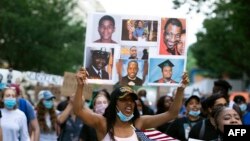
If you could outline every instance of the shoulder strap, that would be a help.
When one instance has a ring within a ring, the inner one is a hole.
[[[201,131],[200,129],[199,138],[202,139],[203,138],[205,130],[205,120],[206,119],[202,120]]]

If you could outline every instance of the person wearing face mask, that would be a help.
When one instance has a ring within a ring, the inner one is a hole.
[[[132,141],[137,141],[141,140],[145,141],[150,140],[141,130],[152,128],[155,128],[177,117],[182,103],[183,93],[186,86],[188,85],[189,81],[187,73],[184,73],[182,77],[182,81],[181,85],[177,89],[176,96],[172,105],[168,111],[161,114],[155,115],[144,115],[140,116],[136,106],[135,102],[138,98],[135,92],[131,87],[127,86],[119,86],[114,89],[111,94],[110,102],[103,115],[97,114],[82,105],[84,105],[84,94],[81,92],[84,92],[84,85],[86,84],[86,80],[88,76],[88,73],[85,68],[81,68],[76,74],[77,83],[77,87],[76,94],[73,105],[74,112],[83,120],[85,124],[89,126],[94,128],[96,132],[98,140],[107,141],[112,141],[116,140],[121,141],[121,140]]]
[[[93,111],[94,112],[97,114],[103,115],[108,105],[110,100],[110,96],[109,92],[105,89],[103,89],[99,91],[94,91],[93,93],[91,102],[89,106]],[[80,136],[80,140],[78,141],[98,141],[95,129],[87,125],[84,125],[81,130]]]
[[[2,93],[1,98],[2,99],[1,104],[3,106],[1,110],[2,114],[1,123],[2,132],[3,136],[3,141],[30,141],[27,124],[27,119],[24,113],[18,109],[17,108],[16,92],[14,89],[10,88],[5,88]]]
[[[242,113],[242,117],[243,125],[250,125],[250,112],[247,111],[247,104],[246,100],[243,96],[239,95],[237,96],[235,96],[234,99],[233,99],[235,103],[239,106]]]
[[[38,93],[38,97],[39,101],[36,107],[36,110],[38,121],[40,128],[40,141],[57,141],[57,134],[59,131],[59,127],[57,124],[57,113],[55,109],[54,108],[54,103],[53,99],[55,99],[55,97],[50,90],[42,90]]]
[[[199,96],[193,95],[186,100],[184,104],[185,104],[186,112],[186,116],[182,117],[183,118],[178,118],[171,123],[166,131],[167,134],[175,138],[183,141],[188,140],[188,136],[191,129],[197,122],[202,120],[202,118],[200,115],[201,105]]]

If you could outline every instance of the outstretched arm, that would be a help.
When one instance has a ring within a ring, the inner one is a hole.
[[[76,75],[77,83],[77,88],[76,93],[73,104],[73,110],[76,115],[83,120],[84,123],[94,128],[96,128],[101,127],[97,125],[105,118],[101,115],[99,115],[95,113],[87,107],[84,106],[85,100],[83,93],[84,85],[86,84],[86,80],[88,75],[88,73],[85,68],[81,68],[77,73]]]
[[[182,103],[184,92],[185,87],[188,85],[189,81],[187,74],[188,73],[184,73],[182,77],[182,81],[181,86],[180,85],[177,89],[176,95],[172,104],[169,110],[164,113],[156,115],[149,116],[151,115],[143,116],[141,116],[137,123],[138,127],[137,128],[141,129],[154,128],[159,126],[174,119],[178,116],[179,111],[182,105]]]

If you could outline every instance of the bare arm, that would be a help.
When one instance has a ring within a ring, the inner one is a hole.
[[[35,141],[39,141],[40,135],[40,130],[37,118],[34,119],[30,121],[30,125],[32,132],[31,131],[32,136],[32,140]]]
[[[63,124],[67,119],[69,117],[71,110],[72,112],[73,106],[71,102],[69,102],[67,106],[62,113],[58,116],[57,121],[59,124]]]
[[[101,128],[99,129],[103,128],[100,123],[101,123],[106,120],[105,119],[102,115],[99,115],[95,113],[87,107],[84,107],[85,103],[84,105],[85,99],[83,93],[82,95],[83,89],[83,87],[86,82],[86,79],[88,75],[87,71],[85,69],[81,68],[77,73],[76,75],[77,83],[78,84],[77,87],[76,93],[73,104],[73,110],[76,115],[83,120],[83,122],[91,127],[98,129]]]
[[[187,73],[184,73],[183,77],[182,78],[182,86],[177,88],[177,92],[173,102],[169,110],[161,114],[155,115],[150,116],[150,115],[145,116],[141,116],[141,118],[136,121],[136,127],[140,129],[154,128],[159,126],[174,119],[178,116],[179,111],[182,105],[183,96],[184,94],[184,90],[188,83],[189,83],[189,79],[188,78]]]

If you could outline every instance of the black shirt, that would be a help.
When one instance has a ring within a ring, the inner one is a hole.
[[[202,118],[199,118],[199,119],[195,121],[191,121],[186,117],[181,117],[183,118],[178,118],[176,119],[171,123],[166,131],[166,134],[174,138],[178,139],[182,141],[186,141],[188,140],[188,136],[191,129],[198,121],[202,120]]]
[[[205,122],[199,121],[196,125],[195,124],[192,128],[189,134],[189,138],[203,140],[216,140],[218,137],[218,133],[214,126],[211,123],[209,119],[204,119]],[[205,126],[204,128],[204,132],[202,132],[201,127],[202,129],[202,125]],[[204,125],[203,124],[204,123]]]

